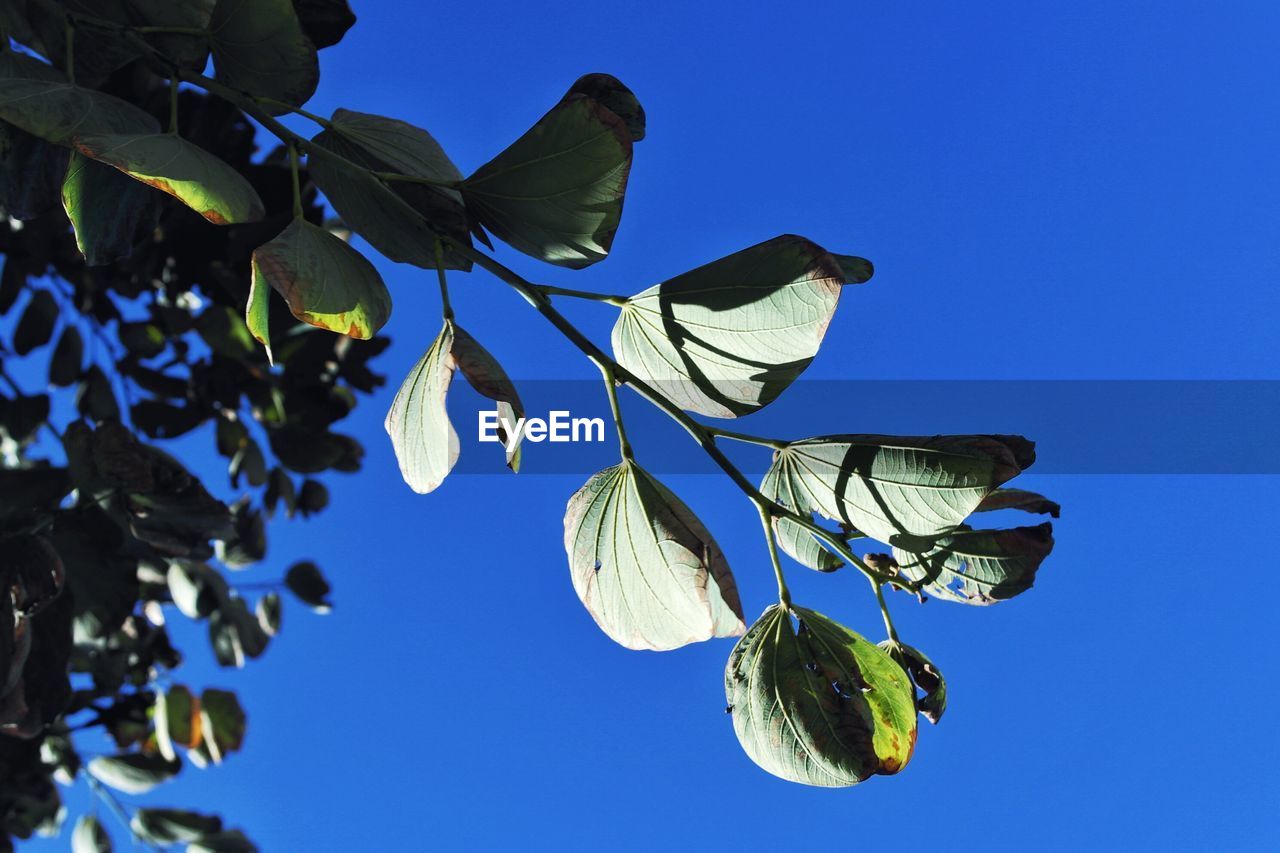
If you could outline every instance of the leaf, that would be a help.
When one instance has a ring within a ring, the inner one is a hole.
[[[937,724],[945,711],[947,700],[947,691],[945,679],[940,671],[924,653],[915,648],[893,640],[886,640],[877,645],[886,651],[907,673],[916,687],[924,695],[916,697],[916,709],[933,724]]]
[[[802,373],[817,353],[837,305],[844,276],[831,254],[802,237],[784,235],[728,256],[661,283],[628,299],[612,332],[612,345],[617,362],[682,408],[712,417],[735,418],[766,406]]]
[[[984,498],[975,511],[979,512],[1006,509],[1016,509],[1035,514],[1047,514],[1054,518],[1059,518],[1061,509],[1059,504],[1033,492],[1019,489],[997,489]]]
[[[632,156],[632,136],[624,120],[593,98],[571,92],[522,136],[465,180],[461,188],[468,207],[484,227],[518,250],[549,263],[576,269],[598,262],[608,255],[620,221]]]
[[[510,438],[504,423],[514,424],[524,417],[524,408],[514,385],[496,359],[467,332],[455,323],[452,327],[454,332],[451,353],[458,369],[477,392],[496,402],[499,421],[498,436],[506,449]],[[507,464],[514,472],[519,470],[523,450],[522,435],[517,437],[515,446],[505,451]]]
[[[565,517],[565,545],[575,591],[602,630],[619,644],[632,649],[668,650],[714,637],[739,636],[745,629],[737,587],[721,549],[692,511],[662,484],[630,460],[595,474],[569,501]]]
[[[91,760],[87,766],[88,771],[99,781],[125,793],[134,794],[146,793],[158,785],[175,777],[181,769],[181,763],[171,762],[159,755],[151,755],[140,753],[125,753],[109,756],[100,756]]]
[[[155,118],[125,101],[95,90],[78,87],[64,81],[7,77],[0,80],[0,118],[43,140],[60,146],[71,147],[83,136],[113,134],[150,134],[159,131]]]
[[[67,170],[68,152],[63,148],[51,145],[14,126],[0,122],[0,212],[9,217],[22,221],[34,219],[49,210],[57,203],[59,187]]]
[[[220,600],[228,599],[229,593],[225,580],[211,567],[203,563],[175,560],[169,563],[166,579],[171,597],[178,610],[191,619],[200,619],[211,614]]]
[[[792,782],[825,787],[850,787],[876,774],[897,774],[910,761],[917,733],[914,694],[905,672],[889,655],[847,628],[818,613],[798,606],[788,610],[774,604],[752,625],[731,653],[725,676],[725,687],[737,737],[750,758],[767,772]]]
[[[845,284],[863,284],[873,276],[874,268],[870,261],[861,257],[845,255],[832,255],[843,272],[843,280]]]
[[[872,435],[845,435],[814,438],[790,444],[776,453],[767,478],[776,472],[789,478],[795,494],[809,505],[795,507],[796,512],[814,512],[884,542],[911,549],[927,549],[934,539],[955,530],[989,493],[1034,462],[1034,444],[1019,436],[972,435],[923,437]]]
[[[314,562],[302,561],[291,566],[286,573],[285,580],[286,587],[303,603],[320,613],[326,613],[333,608],[329,598],[331,587]]]
[[[83,416],[99,424],[108,421],[119,420],[120,412],[110,381],[98,365],[94,364],[87,369],[77,390],[76,401],[77,411]]]
[[[72,155],[61,189],[62,204],[75,232],[76,243],[88,266],[103,266],[131,256],[133,248],[153,232],[160,214],[159,197],[153,190],[108,165],[96,161],[77,152]]]
[[[77,820],[71,838],[72,853],[112,853],[113,848],[110,836],[97,818],[87,814],[82,816]]]
[[[242,747],[247,726],[247,717],[235,693],[211,688],[203,691],[200,699],[203,739],[215,763],[220,763],[231,753],[237,751]]]
[[[189,845],[186,853],[258,853],[258,848],[239,830],[229,830],[207,836]]]
[[[216,79],[233,89],[279,100],[291,106],[301,106],[312,96],[319,82],[319,66],[315,47],[305,35],[290,0],[257,0],[251,3],[240,0],[217,0],[211,23],[211,42]],[[287,108],[265,104],[263,108],[275,116],[287,112]]]
[[[162,756],[172,762],[177,758],[175,746],[182,746],[188,749],[195,748],[202,741],[200,701],[185,686],[176,685],[166,690],[157,691],[153,717],[157,747]]]
[[[129,825],[135,836],[150,844],[164,846],[197,841],[207,835],[220,832],[222,828],[221,817],[183,810],[159,808],[140,808],[134,812]]]
[[[384,426],[391,439],[403,479],[416,492],[423,494],[431,492],[440,485],[456,463],[459,453],[459,442],[457,434],[447,415],[446,396],[456,364],[452,354],[454,338],[454,323],[446,321],[440,333],[412,370],[400,388],[384,421]]]
[[[843,561],[819,543],[813,535],[794,522],[781,517],[773,517],[772,522],[779,547],[794,559],[812,569],[823,572],[834,571],[844,565]],[[794,467],[788,459],[770,468],[760,486],[762,495],[797,513],[811,517],[812,502],[809,495],[805,494],[803,480],[795,475]]]
[[[127,0],[135,24],[146,26],[209,30],[216,0]],[[169,59],[190,70],[201,72],[207,63],[210,51],[210,37],[183,33],[147,33],[142,36]]]
[[[257,351],[253,335],[247,324],[234,309],[227,305],[212,305],[197,318],[195,326],[196,330],[213,351],[219,355],[232,360],[246,360],[255,356]]]
[[[612,75],[601,73],[593,73],[582,76],[571,86],[567,97],[577,94],[584,95],[595,100],[621,118],[627,127],[633,142],[640,142],[645,136],[646,120],[644,110],[633,92]]]
[[[75,146],[80,153],[111,166],[130,176],[175,198],[214,224],[225,225],[259,221],[264,217],[263,203],[250,183],[232,167],[216,156],[174,134],[126,134],[84,135],[77,138]]]
[[[217,662],[224,667],[243,668],[247,660],[260,657],[266,650],[270,638],[263,630],[243,599],[230,595],[219,602],[219,606],[210,613],[208,629],[211,643]]]
[[[26,355],[35,349],[46,344],[51,338],[59,311],[58,305],[51,293],[45,290],[38,290],[32,295],[13,333],[12,343],[14,352],[20,356]]]
[[[304,32],[317,48],[323,49],[337,44],[351,27],[355,24],[357,19],[346,0],[292,0],[297,15]]]
[[[1053,548],[1052,525],[1047,522],[1038,526],[1001,530],[963,530],[942,538],[927,553],[914,554],[895,547],[894,554],[904,576],[913,581],[925,580],[925,591],[937,598],[968,604],[986,605],[1010,598],[1030,588],[1040,565]]]
[[[251,333],[270,350],[266,327],[267,312],[264,295],[268,284],[284,297],[293,315],[302,322],[359,339],[371,339],[388,319],[391,311],[391,298],[382,279],[371,263],[346,243],[324,229],[296,218],[287,228],[268,243],[255,250],[252,257],[252,280],[246,322]]]
[[[262,629],[268,636],[274,637],[279,633],[282,621],[282,603],[280,595],[274,592],[269,592],[259,599],[255,607],[255,614]]]

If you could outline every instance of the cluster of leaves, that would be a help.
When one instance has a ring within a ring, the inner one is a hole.
[[[229,508],[173,461],[117,426],[121,414],[105,372],[66,367],[83,343],[57,348],[51,377],[80,383],[80,414],[65,432],[65,484],[21,534],[94,521],[97,530],[129,540],[118,576],[137,585],[128,602],[97,601],[66,563],[73,622],[89,639],[162,630],[150,604],[169,600],[191,618],[208,618],[219,661],[238,664],[258,653],[278,621],[278,599],[263,599],[255,613],[207,562],[213,553],[231,568],[262,559],[264,517],[280,501],[289,509],[313,504],[288,475],[359,466],[359,445],[328,430],[375,381],[364,364],[391,313],[391,296],[373,264],[343,238],[349,229],[389,260],[436,271],[444,325],[397,393],[385,424],[407,485],[421,494],[437,489],[455,466],[460,444],[447,412],[447,392],[458,369],[512,427],[524,411],[514,384],[494,358],[454,317],[447,273],[482,267],[515,289],[601,371],[615,418],[622,461],[594,476],[569,500],[564,532],[573,585],[603,632],[625,646],[657,651],[711,638],[741,636],[725,671],[732,721],[745,750],[765,770],[796,782],[845,787],[908,763],[916,738],[916,710],[936,721],[947,703],[940,670],[919,650],[900,642],[885,603],[883,587],[984,605],[1028,589],[1053,542],[1048,526],[976,531],[972,514],[997,507],[1057,513],[1040,497],[1002,487],[1035,460],[1031,443],[1020,437],[836,435],[794,441],[732,432],[695,418],[738,418],[773,403],[815,358],[846,286],[869,281],[873,267],[865,260],[786,234],[719,259],[624,298],[532,283],[480,250],[495,237],[536,260],[576,270],[606,259],[620,223],[634,148],[645,136],[645,114],[635,95],[620,80],[594,73],[579,79],[526,133],[466,177],[427,131],[394,118],[338,109],[327,119],[302,109],[319,81],[315,47],[339,37],[348,22],[344,2],[265,0],[28,0],[1,25],[50,64],[9,51],[0,70],[0,117],[28,160],[15,174],[59,191],[80,251],[92,264],[107,263],[114,272],[93,279],[77,259],[66,272],[52,263],[20,268],[23,285],[34,292],[14,334],[14,352],[28,352],[52,338],[61,298],[95,323],[112,325],[127,352],[113,364],[122,385],[154,396],[127,408],[132,424],[149,438],[176,436],[213,417],[234,486],[243,478],[252,495]],[[761,518],[779,600],[749,627],[727,559],[693,511],[637,462],[618,406],[617,389],[624,386],[680,423],[748,497]],[[158,694],[140,686],[130,771],[171,765],[181,745],[189,757],[223,754],[207,691]],[[888,639],[878,646],[818,612],[791,603],[779,553],[829,573],[848,563],[868,578],[883,611]],[[589,299],[618,308],[609,354],[577,330],[552,304],[557,297]],[[773,463],[759,486],[748,481],[717,444],[732,439],[773,451]],[[303,599],[323,606],[328,587],[313,566],[290,573]],[[21,449],[46,419],[48,410],[14,400]],[[285,145],[255,165],[245,114]],[[214,139],[204,117],[243,129],[240,149]],[[173,246],[166,228],[200,228],[200,246]],[[293,112],[321,128],[308,139],[276,119]],[[850,543],[874,538],[893,550],[857,557]],[[341,219],[326,227],[313,200],[317,189]],[[29,280],[52,266],[73,292]],[[111,306],[110,293],[148,311],[141,320]],[[249,434],[252,421],[279,464],[269,473],[262,444]],[[519,469],[521,447],[509,446],[506,464]],[[228,102],[218,108],[182,84]]]
[[[123,808],[117,793],[138,795],[174,777],[186,765],[219,764],[242,746],[248,718],[235,693],[211,687],[195,692],[174,680],[183,659],[165,624],[177,618],[202,622],[216,663],[234,669],[263,654],[281,625],[285,589],[313,611],[327,611],[329,586],[315,563],[297,562],[283,578],[240,584],[233,575],[265,560],[269,518],[314,515],[330,501],[323,473],[358,471],[364,448],[336,429],[358,400],[385,382],[369,365],[390,341],[335,338],[296,321],[283,308],[273,320],[279,336],[274,370],[244,324],[253,251],[300,216],[311,228],[323,228],[323,211],[310,188],[297,197],[286,150],[257,152],[254,127],[235,106],[197,91],[169,86],[170,69],[131,47],[125,32],[68,18],[66,12],[108,15],[127,24],[208,25],[208,13],[240,3],[69,2],[0,4],[0,314],[10,318],[0,342],[0,629],[0,849],[35,832],[55,833],[66,816],[56,784],[88,783],[112,812]],[[213,815],[148,806],[124,813],[128,834],[150,846],[188,845],[193,850],[250,850],[251,841]],[[191,435],[211,441],[228,466],[226,482],[203,481],[158,443]],[[319,44],[336,42],[346,3],[302,2],[299,17]],[[206,43],[179,32],[146,36],[173,49],[186,67],[204,68]],[[84,815],[71,836],[75,850],[110,850],[110,834],[95,815]]]

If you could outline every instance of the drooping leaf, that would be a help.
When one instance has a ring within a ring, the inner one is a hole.
[[[575,591],[602,630],[619,644],[632,649],[668,650],[714,637],[740,636],[745,627],[735,581],[720,548],[693,512],[661,483],[630,460],[595,474],[569,501],[565,517],[565,545]]]
[[[74,230],[77,245],[89,266],[103,266],[131,256],[133,248],[153,231],[160,213],[159,197],[151,188],[108,165],[94,160],[77,152],[72,155],[61,189],[62,204]]]
[[[329,598],[331,587],[314,562],[302,561],[291,566],[286,573],[285,580],[286,587],[302,602],[318,612],[324,613],[330,611],[332,606]]]
[[[285,230],[253,253],[251,293],[245,321],[253,335],[269,349],[263,293],[268,285],[282,295],[294,316],[302,322],[359,339],[371,339],[388,319],[391,309],[391,298],[380,276],[371,263],[346,243],[324,229],[297,218]]]
[[[220,763],[231,753],[239,750],[243,744],[247,725],[247,716],[234,692],[210,688],[203,691],[200,699],[203,739],[215,763]]]
[[[881,541],[906,548],[927,549],[933,540],[956,529],[988,494],[1034,462],[1034,444],[1019,436],[929,436],[844,435],[815,438],[793,443],[776,453],[770,472],[789,478],[797,498],[808,502],[796,512],[815,512]]]
[[[250,183],[227,163],[200,147],[175,134],[139,134],[80,135],[74,144],[81,154],[111,166],[145,184],[172,196],[214,224],[225,225],[258,221],[265,215],[262,201]]]
[[[168,761],[163,756],[140,753],[125,753],[109,756],[100,756],[91,760],[87,766],[89,773],[103,783],[128,794],[142,794],[175,777],[181,769],[181,763]]]
[[[844,565],[842,560],[823,546],[808,532],[794,522],[784,518],[774,517],[772,523],[779,547],[786,553],[802,564],[817,571],[828,572],[834,571]],[[796,475],[790,460],[785,460],[770,467],[760,486],[762,495],[799,514],[811,517],[813,503],[811,497],[804,492],[804,480]]]
[[[514,385],[496,359],[468,333],[455,323],[453,329],[452,355],[458,369],[476,391],[496,402],[499,425],[497,433],[505,450],[510,440],[507,428],[503,424],[515,424],[524,417],[524,408]],[[517,437],[514,447],[506,451],[507,466],[518,473],[523,450],[522,435]]]
[[[100,822],[95,816],[87,814],[81,816],[76,823],[71,838],[72,853],[112,853],[113,848],[110,836]]]
[[[215,0],[126,0],[135,24],[144,26],[202,30],[210,30]],[[198,35],[187,33],[147,33],[142,36],[167,58],[188,69],[199,72],[204,70],[210,51],[210,40],[208,35]]]
[[[154,117],[125,101],[95,90],[78,87],[64,81],[18,77],[0,78],[0,118],[43,140],[61,146],[72,147],[81,136],[117,134],[149,134],[158,132],[159,126]]]
[[[731,653],[725,676],[726,694],[737,737],[750,758],[767,772],[790,781],[822,787],[849,787],[876,774],[897,774],[911,758],[917,732],[914,692],[905,672],[888,654],[847,628],[807,608],[772,606],[752,625]]]
[[[567,97],[577,94],[584,95],[595,100],[623,119],[634,143],[645,138],[646,126],[645,112],[634,93],[619,80],[611,75],[602,73],[593,73],[582,76],[571,86]]]
[[[154,723],[156,743],[161,755],[172,762],[177,758],[175,747],[194,748],[201,742],[201,716],[199,700],[185,686],[175,685],[167,690],[157,691],[154,709]]]
[[[59,311],[57,303],[51,293],[45,290],[38,290],[32,295],[13,333],[12,343],[14,352],[20,356],[26,355],[35,349],[46,344],[51,338]]]
[[[572,91],[522,136],[466,179],[461,188],[468,207],[484,227],[518,250],[549,263],[576,269],[586,267],[607,257],[620,222],[632,155],[632,135],[625,121],[595,99]]]
[[[189,844],[187,848],[187,853],[258,853],[258,848],[239,830],[227,830],[222,832],[209,835]]]
[[[1059,518],[1061,509],[1059,504],[1034,492],[1018,489],[996,489],[985,498],[974,511],[980,512],[1007,509],[1016,509],[1035,514],[1048,515],[1054,518]]]
[[[947,689],[945,679],[934,663],[921,651],[911,646],[891,640],[880,642],[879,647],[887,652],[906,672],[922,695],[916,696],[916,708],[930,723],[937,724],[945,711],[947,703]]]
[[[315,47],[305,35],[290,0],[257,0],[251,3],[240,0],[217,0],[210,25],[213,60],[217,79],[231,88],[278,100],[292,106],[301,106],[313,95],[319,80],[319,66]],[[287,112],[285,108],[268,104],[263,107],[275,115]]]
[[[628,299],[612,332],[612,345],[617,362],[681,407],[708,416],[730,418],[748,414],[770,403],[803,372],[818,351],[840,296],[844,275],[831,254],[804,238],[787,234],[733,254],[656,285]]]
[[[194,842],[207,835],[220,832],[222,828],[221,817],[183,810],[160,808],[140,808],[135,811],[130,821],[130,828],[135,836],[150,844],[164,846]]]
[[[845,255],[833,255],[838,264],[843,272],[845,284],[863,284],[873,276],[874,268],[870,261],[861,257]]]
[[[296,12],[304,32],[317,48],[321,49],[335,45],[356,22],[357,18],[350,8],[348,0],[292,0]]]
[[[939,539],[931,550],[918,555],[895,547],[894,557],[906,577],[913,581],[925,580],[925,591],[937,598],[969,604],[986,605],[1010,598],[1032,587],[1038,568],[1053,548],[1052,525],[1047,522],[1038,526],[999,530],[961,530]]]
[[[460,450],[458,436],[447,415],[446,397],[456,364],[452,354],[454,338],[454,324],[446,321],[442,330],[402,384],[385,419],[384,426],[391,439],[403,479],[416,492],[423,494],[431,492],[440,485],[456,463]]]

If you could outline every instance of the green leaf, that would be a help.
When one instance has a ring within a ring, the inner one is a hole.
[[[296,12],[304,32],[317,48],[323,49],[337,44],[351,27],[355,24],[357,19],[346,0],[292,0]]]
[[[108,165],[96,161],[77,152],[72,155],[61,189],[62,204],[75,232],[76,243],[88,266],[103,266],[131,256],[133,248],[153,232],[160,214],[159,197],[153,190]]]
[[[211,40],[216,79],[233,89],[275,99],[292,106],[301,106],[312,96],[319,82],[319,66],[315,47],[305,35],[290,0],[257,0],[251,3],[240,0],[217,0],[211,23]],[[263,107],[275,116],[287,112],[285,108],[267,104]]]
[[[243,668],[248,659],[260,657],[266,650],[269,639],[242,598],[233,595],[224,598],[210,614],[208,627],[211,645],[219,665],[225,667]]]
[[[285,470],[278,466],[272,469],[269,475],[267,487],[263,496],[263,506],[269,518],[273,517],[278,503],[282,504],[287,518],[293,518],[297,508],[297,494],[293,481]]]
[[[177,684],[167,690],[157,691],[153,717],[156,743],[161,755],[169,761],[174,761],[177,757],[175,746],[181,746],[188,749],[195,748],[201,741],[201,722],[200,703],[187,687]]]
[[[264,456],[256,441],[250,439],[238,450],[229,462],[229,473],[231,480],[232,488],[239,488],[239,479],[243,475],[247,481],[248,485],[256,487],[264,484],[267,479],[267,471]]]
[[[817,571],[826,572],[834,571],[844,565],[843,561],[820,544],[814,536],[795,523],[784,518],[774,517],[772,521],[778,544],[783,551],[802,564]],[[803,478],[796,476],[793,463],[788,459],[773,465],[768,471],[760,486],[760,491],[764,496],[793,511],[811,517],[812,497],[805,492]]]
[[[890,655],[907,673],[916,687],[923,695],[916,696],[916,709],[933,724],[937,724],[945,711],[947,702],[947,691],[945,679],[934,663],[921,651],[911,646],[892,640],[886,640],[877,645]]]
[[[793,496],[806,505],[793,507],[798,513],[815,512],[886,543],[910,549],[927,549],[934,539],[955,530],[988,494],[1034,462],[1034,444],[1019,436],[931,436],[844,435],[815,438],[793,443],[776,453],[769,474],[787,477],[793,485]]]
[[[595,100],[614,113],[623,120],[631,136],[633,142],[640,142],[645,136],[646,122],[644,110],[633,92],[612,75],[601,73],[593,73],[582,76],[571,86],[567,97],[576,94],[584,95]]]
[[[255,614],[262,629],[268,636],[274,637],[279,633],[282,622],[282,603],[280,595],[274,592],[269,592],[259,599],[255,607]]]
[[[112,853],[113,848],[110,836],[97,818],[91,815],[83,815],[76,822],[71,838],[72,853]]]
[[[241,361],[249,359],[256,355],[257,349],[253,335],[247,324],[234,309],[227,305],[210,305],[195,322],[196,331],[215,353],[229,359]]]
[[[817,353],[837,305],[844,275],[830,253],[803,238],[786,234],[692,270],[629,298],[612,332],[612,347],[619,363],[682,408],[713,417],[729,418],[747,414],[767,405],[804,371]]]
[[[391,311],[391,298],[382,279],[372,264],[353,248],[324,229],[296,218],[285,230],[253,253],[251,290],[245,320],[251,333],[270,350],[267,322],[266,289],[268,285],[283,296],[293,315],[302,322],[359,339],[371,339],[388,319]]]
[[[632,135],[623,119],[591,97],[571,92],[521,137],[466,179],[461,188],[468,208],[487,229],[518,250],[549,263],[576,269],[598,262],[608,254],[620,222],[632,155]]]
[[[214,224],[225,225],[259,221],[264,215],[263,203],[251,184],[232,167],[204,149],[173,134],[108,134],[104,135],[81,135],[74,144],[80,153],[111,166],[143,183],[176,198]]]
[[[151,844],[163,846],[197,841],[207,835],[220,832],[222,828],[221,818],[215,815],[206,815],[191,811],[160,808],[141,808],[135,811],[130,821],[130,828],[137,837]]]
[[[1061,509],[1059,504],[1033,492],[1019,489],[997,489],[987,496],[978,506],[975,511],[979,512],[1006,509],[1016,509],[1035,514],[1048,515],[1054,518],[1059,518]]]
[[[833,255],[843,272],[843,279],[845,284],[863,284],[873,276],[874,268],[870,261],[861,257],[844,255]]]
[[[575,591],[602,630],[617,643],[632,649],[668,650],[710,638],[742,635],[745,626],[735,581],[720,548],[693,512],[661,483],[630,460],[595,474],[569,501],[565,516],[565,544]]]
[[[468,333],[454,322],[453,329],[452,357],[458,369],[474,389],[482,395],[496,402],[499,421],[497,434],[505,450],[508,468],[518,472],[522,456],[522,435],[517,437],[514,447],[506,450],[510,437],[504,424],[515,424],[524,417],[524,408],[514,385],[496,359]]]
[[[258,853],[258,848],[239,830],[229,830],[207,836],[188,845],[186,853]]]
[[[286,587],[303,603],[320,613],[328,613],[332,606],[329,598],[331,587],[314,562],[302,561],[291,566],[286,573],[285,580]]]
[[[13,333],[12,343],[14,352],[20,356],[26,355],[35,349],[48,343],[51,338],[59,311],[58,305],[51,293],[45,290],[38,290],[32,295]]]
[[[34,219],[52,208],[57,202],[59,188],[67,169],[68,152],[63,148],[49,144],[12,125],[0,121],[0,212],[9,217],[23,221]]]
[[[215,0],[127,0],[135,24],[146,26],[210,30]],[[142,36],[169,59],[190,70],[201,72],[207,63],[210,51],[210,41],[208,35],[194,35],[186,33],[147,33]]]
[[[431,492],[440,485],[456,463],[459,453],[458,436],[447,415],[446,397],[456,364],[452,354],[454,338],[454,323],[446,321],[440,333],[414,367],[400,388],[384,421],[384,426],[391,439],[403,479],[416,492],[423,494]]]
[[[986,605],[1010,598],[1030,588],[1040,565],[1053,548],[1052,525],[1047,522],[1037,526],[1000,530],[962,530],[938,540],[934,547],[926,553],[916,554],[894,547],[894,557],[906,577],[913,581],[925,580],[925,591],[937,598],[973,605]]]
[[[767,772],[792,782],[825,787],[850,787],[876,774],[897,774],[910,760],[917,735],[914,693],[906,674],[890,656],[862,637],[821,614],[798,606],[788,611],[774,604],[752,625],[731,653],[725,676],[725,689],[737,737],[750,758]]]
[[[215,763],[220,763],[231,753],[237,751],[242,747],[247,726],[247,717],[234,692],[210,688],[202,692],[200,701],[203,739]]]
[[[180,762],[172,762],[159,755],[152,755],[140,753],[125,753],[109,756],[100,756],[91,760],[87,766],[88,772],[101,782],[125,793],[134,794],[146,793],[158,785],[175,777],[181,769]]]
[[[0,78],[0,118],[43,140],[57,145],[72,147],[81,136],[113,134],[149,134],[160,129],[154,117],[125,101],[95,90],[77,87],[65,81],[16,77]]]

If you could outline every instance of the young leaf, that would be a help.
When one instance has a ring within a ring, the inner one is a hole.
[[[742,635],[745,626],[736,584],[719,546],[692,511],[653,476],[629,460],[594,475],[569,501],[565,516],[565,544],[575,591],[602,630],[620,645],[634,649],[668,650],[710,638]]]
[[[579,269],[606,258],[619,225],[632,157],[632,135],[623,119],[590,96],[571,92],[521,137],[466,179],[461,188],[468,207],[484,227],[518,250],[548,263]]]
[[[792,782],[825,787],[850,787],[876,774],[897,774],[911,758],[917,732],[914,692],[904,670],[886,653],[856,633],[818,613],[797,606],[788,610],[774,604],[751,626],[731,654],[725,673],[725,688],[737,738],[750,758],[767,772]]]
[[[75,145],[80,153],[111,166],[147,185],[173,196],[214,224],[226,225],[258,221],[265,215],[262,201],[247,180],[222,160],[198,146],[172,134],[111,134],[107,135],[84,135],[77,138]]]
[[[1001,530],[963,530],[942,538],[926,553],[916,554],[894,547],[894,557],[906,577],[913,581],[924,580],[926,592],[938,598],[972,605],[986,605],[1010,598],[1030,588],[1040,565],[1053,548],[1052,525],[1047,522],[1038,526]]]
[[[271,241],[253,252],[251,292],[245,322],[255,337],[270,349],[266,326],[266,283],[281,294],[295,317],[305,323],[359,339],[371,339],[388,319],[391,309],[391,298],[382,279],[371,263],[346,243],[319,226],[297,219]]]
[[[844,274],[830,253],[803,238],[786,234],[692,270],[629,298],[611,334],[615,357],[624,368],[657,387],[670,401],[688,410],[715,417],[732,418],[755,411],[771,402],[804,371],[817,352],[840,297]]]
[[[91,760],[87,766],[88,772],[104,784],[128,794],[142,794],[177,775],[181,768],[181,763],[170,761],[159,755],[151,755],[140,753],[125,753],[109,756],[100,756]]]
[[[923,436],[844,435],[815,438],[793,443],[776,453],[769,475],[787,476],[810,505],[796,511],[814,511],[881,541],[906,548],[927,549],[934,539],[955,530],[988,494],[1034,462],[1034,444],[1019,436]]]
[[[384,426],[391,439],[403,479],[416,492],[423,494],[431,492],[440,485],[456,463],[460,450],[458,436],[447,415],[446,397],[456,364],[452,354],[454,338],[454,324],[446,321],[442,330],[402,384],[385,419]]]
[[[319,68],[316,48],[305,35],[290,0],[257,0],[251,3],[240,0],[217,0],[210,25],[213,60],[217,79],[233,89],[275,99],[292,106],[301,106],[312,96],[319,82]],[[288,110],[268,104],[263,107],[276,116]]]
[[[779,547],[786,553],[802,564],[817,571],[828,572],[834,571],[844,565],[843,561],[820,544],[814,536],[795,523],[784,518],[774,517],[772,521]],[[803,479],[798,477],[790,460],[784,460],[770,468],[760,486],[762,495],[799,514],[809,516],[812,512],[812,499],[805,491]]]
[[[92,815],[87,814],[80,817],[76,823],[71,838],[71,845],[72,853],[112,853],[113,848],[110,836],[97,818]]]
[[[103,266],[131,256],[133,247],[153,231],[160,213],[159,196],[153,189],[110,166],[76,152],[72,156],[62,184],[61,193],[63,207],[73,227],[77,246],[84,257],[87,266]]]
[[[130,819],[130,828],[136,837],[147,843],[164,847],[196,841],[205,836],[222,830],[222,821],[220,817],[183,810],[156,808],[139,808]]]

